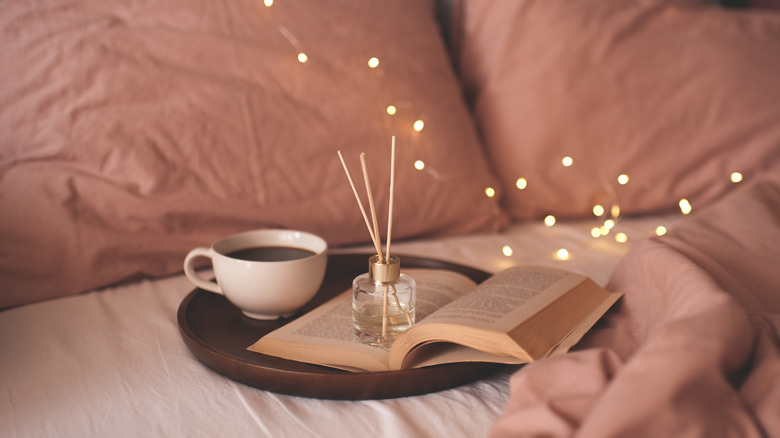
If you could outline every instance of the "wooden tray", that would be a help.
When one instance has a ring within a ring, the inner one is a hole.
[[[261,337],[349,288],[354,277],[366,271],[369,254],[342,254],[329,256],[324,282],[316,296],[294,317],[272,321],[260,321],[246,317],[221,295],[198,289],[188,294],[179,306],[177,318],[181,334],[186,345],[198,360],[217,372],[236,381],[261,389],[284,394],[325,399],[354,400],[391,398],[423,394],[454,387],[480,379],[503,369],[504,365],[480,363],[451,364],[419,369],[398,371],[353,373],[279,358],[249,351],[245,349]],[[401,256],[403,267],[438,268],[460,272],[480,283],[489,277],[489,273],[465,266],[429,259],[406,256]]]

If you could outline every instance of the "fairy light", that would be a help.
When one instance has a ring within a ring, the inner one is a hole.
[[[413,127],[415,131],[420,132],[424,127],[424,123],[422,120],[418,120],[414,122]]]
[[[679,206],[682,213],[682,214],[686,215],[690,213],[692,211],[692,207],[690,203],[687,199],[684,198],[679,201]]]
[[[611,230],[615,225],[615,221],[611,219],[608,219],[604,221],[604,228],[605,226],[607,230]]]
[[[549,215],[545,217],[544,220],[545,225],[549,227],[553,226],[556,222],[556,218],[552,215]]]
[[[267,7],[271,7],[273,4],[273,0],[264,0],[264,5]]]
[[[743,175],[739,172],[732,172],[730,176],[730,180],[734,183],[738,183],[742,181],[743,177]]]
[[[423,170],[425,166],[424,162],[421,160],[416,160],[414,164],[414,167],[418,170]]]
[[[513,255],[513,251],[511,247],[507,245],[504,245],[502,248],[502,252],[504,256],[509,257]]]
[[[568,260],[570,257],[569,251],[564,248],[561,248],[556,251],[555,256],[558,260]]]
[[[389,105],[386,109],[387,114],[390,115],[395,115],[397,112],[397,108],[393,105]]]
[[[526,178],[521,177],[516,180],[516,187],[521,190],[524,190],[527,186],[527,182]]]
[[[616,232],[615,239],[616,241],[620,243],[625,243],[628,241],[628,237],[625,233],[621,232],[617,233]]]
[[[308,57],[305,53],[301,52],[297,55],[297,58],[300,63],[305,63],[308,61]]]
[[[486,187],[485,190],[485,194],[490,198],[494,197],[496,193],[494,188],[490,187]]]
[[[368,60],[368,66],[373,69],[374,68],[378,67],[379,63],[379,59],[375,57],[373,57]]]
[[[605,210],[603,206],[598,204],[594,206],[592,210],[594,215],[598,217],[602,216],[605,212]]]
[[[629,182],[629,178],[627,174],[622,174],[620,175],[619,175],[617,180],[620,185],[624,185],[628,183]]]
[[[600,235],[605,236],[609,234],[610,230],[610,228],[605,225],[602,225],[599,229]]]
[[[610,209],[610,213],[613,218],[620,216],[620,207],[616,204],[614,205],[612,205]]]
[[[661,236],[665,234],[666,234],[667,230],[666,226],[660,225],[658,227],[657,225],[655,232],[657,236]]]
[[[601,237],[601,231],[599,227],[595,227],[591,229],[591,233],[592,237],[596,238]]]
[[[563,166],[568,167],[572,166],[573,164],[573,158],[569,156],[566,156],[561,159]]]

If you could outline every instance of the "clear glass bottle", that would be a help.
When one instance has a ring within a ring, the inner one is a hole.
[[[380,263],[378,255],[369,257],[369,267],[368,272],[357,277],[353,280],[352,314],[354,334],[363,342],[374,345],[389,345],[394,341],[397,335],[414,325],[415,319],[416,282],[410,277],[400,273],[400,257],[391,255],[384,263]]]

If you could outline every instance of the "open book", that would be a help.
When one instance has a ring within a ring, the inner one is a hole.
[[[351,290],[346,291],[319,307],[261,338],[247,349],[259,353],[351,371],[387,371],[458,362],[490,362],[512,364],[526,363],[568,350],[587,332],[621,295],[604,289],[587,277],[558,269],[542,267],[514,267],[498,273],[479,285],[463,275],[448,270],[413,269],[403,270],[417,282],[416,324],[398,336],[390,348],[363,344],[353,335],[351,308]]]

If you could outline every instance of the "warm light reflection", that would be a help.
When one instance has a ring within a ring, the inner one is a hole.
[[[620,185],[624,185],[628,183],[629,179],[628,175],[624,174],[622,174],[618,176],[618,182]]]
[[[656,228],[655,232],[657,236],[661,236],[667,233],[667,228],[664,226],[661,225],[657,227]]]
[[[414,122],[413,127],[415,131],[419,132],[423,129],[424,125],[424,123],[422,120],[418,120]]]
[[[421,160],[417,160],[416,162],[415,160],[414,167],[418,170],[423,170],[425,166],[424,162]]]
[[[518,178],[516,182],[516,187],[521,190],[525,189],[527,186],[527,182],[526,178],[520,177],[522,178]]]
[[[513,255],[513,251],[511,247],[507,245],[506,245],[502,247],[502,252],[505,256],[509,257]]]
[[[379,65],[379,61],[378,58],[374,57],[371,57],[368,62],[368,66],[371,68],[375,68]]]
[[[485,192],[486,195],[491,198],[495,196],[495,190],[491,187],[486,187]]]
[[[598,204],[593,207],[593,214],[598,217],[603,215],[605,211],[604,207],[602,205],[598,205]]]
[[[743,177],[741,173],[739,172],[733,172],[730,176],[730,178],[733,183],[737,183],[742,181]]]
[[[682,213],[686,215],[690,213],[692,211],[692,207],[690,203],[687,199],[684,198],[679,201],[679,206]]]
[[[387,114],[391,115],[395,115],[397,113],[397,109],[395,106],[391,105],[389,105],[386,109]]]
[[[549,215],[544,218],[544,223],[549,227],[553,226],[556,222],[556,218],[552,215]]]
[[[567,260],[571,257],[567,249],[561,248],[556,251],[556,258],[560,260]]]
[[[572,165],[573,163],[573,158],[569,156],[565,156],[564,158],[563,156],[562,162],[563,166],[568,167]]]
[[[624,233],[620,232],[615,235],[615,240],[620,243],[626,243],[628,240],[628,236]]]
[[[298,54],[298,61],[301,63],[306,63],[308,59],[308,56],[304,53],[302,52]]]

